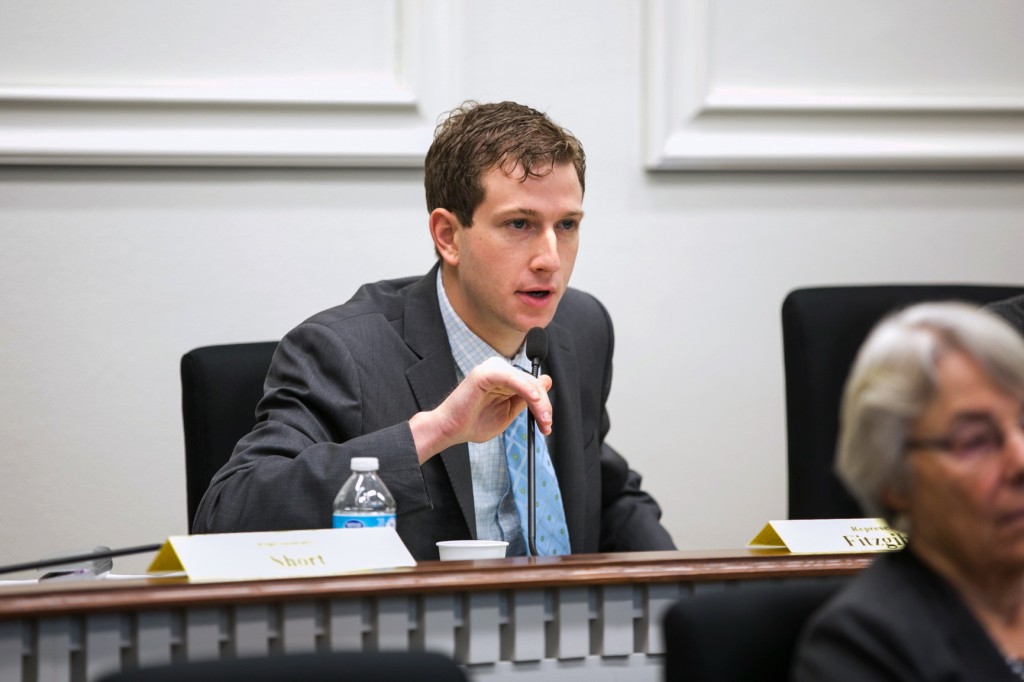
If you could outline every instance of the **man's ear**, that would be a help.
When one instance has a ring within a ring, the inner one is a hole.
[[[431,213],[429,219],[429,229],[436,249],[441,259],[450,266],[458,266],[459,253],[457,233],[461,226],[452,212],[442,208],[436,208]]]

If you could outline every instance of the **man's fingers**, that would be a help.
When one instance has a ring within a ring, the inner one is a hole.
[[[531,382],[531,391],[535,398],[527,400],[527,408],[531,410],[539,427],[544,435],[550,435],[552,428],[552,410],[548,393],[552,384],[551,378],[547,375],[542,375],[537,378],[527,375]]]

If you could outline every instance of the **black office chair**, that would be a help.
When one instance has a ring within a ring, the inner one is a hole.
[[[229,458],[238,440],[252,429],[255,423],[255,408],[263,393],[264,381],[278,342],[258,342],[201,347],[186,353],[181,360],[182,406],[184,424],[188,526],[191,530],[198,505],[212,478]]]
[[[1022,335],[1024,335],[1024,294],[1010,299],[1001,300],[987,305],[986,308],[1002,318],[1018,331]]]
[[[665,614],[665,682],[743,682],[747,681],[768,682],[788,680],[795,647],[804,624],[813,612],[834,594],[849,579],[843,576],[814,579],[797,579],[696,594],[673,605]]]
[[[440,654],[421,652],[337,652],[327,653],[279,655],[262,658],[247,658],[181,663],[122,671],[102,678],[98,682],[237,682],[278,682],[282,681],[321,682],[401,682],[406,680],[432,682],[466,682],[466,675],[454,661]]]
[[[791,519],[860,517],[864,514],[833,473],[833,463],[838,431],[841,394],[850,368],[861,344],[875,324],[889,312],[917,302],[933,300],[959,300],[983,304],[1000,300],[1024,293],[1023,287],[941,284],[937,285],[888,285],[831,287],[796,289],[788,295],[782,305],[788,444],[788,514]]]

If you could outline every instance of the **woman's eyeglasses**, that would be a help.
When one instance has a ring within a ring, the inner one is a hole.
[[[948,453],[957,460],[970,461],[985,459],[1002,452],[1006,442],[1006,435],[992,414],[984,412],[961,415],[957,417],[949,435],[941,438],[930,438],[908,439],[905,443],[905,450],[935,449]],[[1020,414],[1015,426],[1019,430],[1024,431],[1024,414]]]

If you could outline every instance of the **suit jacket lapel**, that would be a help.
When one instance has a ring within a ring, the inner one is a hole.
[[[437,265],[429,273],[413,286],[405,302],[405,340],[410,349],[421,359],[407,370],[406,375],[415,398],[421,410],[435,409],[456,386],[456,369],[439,307],[436,289]],[[472,537],[477,537],[468,446],[460,443],[439,453]]]
[[[571,548],[574,553],[584,551],[585,529],[586,524],[585,505],[587,494],[585,480],[582,433],[582,414],[579,399],[579,371],[574,343],[568,330],[555,322],[547,327],[549,338],[549,355],[544,370],[552,376],[553,386],[549,395],[552,401],[553,419],[552,447],[550,451],[558,480],[569,532]]]

